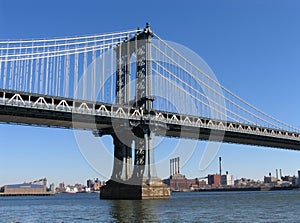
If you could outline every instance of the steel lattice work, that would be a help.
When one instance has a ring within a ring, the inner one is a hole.
[[[141,41],[139,37],[144,30],[130,30],[130,31],[74,37],[28,40],[16,40],[0,41],[0,85],[3,93],[8,90],[12,92],[22,92],[28,94],[36,94],[46,97],[56,97],[65,98],[65,101],[79,100],[88,101],[92,103],[117,104],[132,107],[139,107],[138,104],[146,98],[147,110],[154,110],[156,114],[174,113],[173,121],[179,121],[181,116],[201,118],[225,126],[231,124],[237,126],[249,126],[249,128],[261,128],[276,132],[288,132],[292,134],[300,133],[299,129],[274,118],[251,105],[224,87],[212,76],[212,72],[205,65],[201,65],[186,56],[184,52],[165,41],[151,31],[152,40],[148,45],[144,44],[139,45]],[[139,76],[139,70],[146,69],[148,76]],[[146,59],[150,61],[148,68],[143,64]],[[143,47],[148,47],[149,55],[144,54],[145,50]],[[65,107],[69,108],[73,105],[64,103]],[[3,101],[7,100],[3,95]],[[160,118],[166,118],[162,114]]]

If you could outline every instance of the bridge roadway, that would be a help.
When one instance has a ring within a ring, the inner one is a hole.
[[[113,127],[115,124],[124,126],[130,131],[132,127],[138,125],[141,121],[157,129],[155,135],[171,137],[217,141],[280,148],[285,149],[300,150],[300,133],[293,132],[238,123],[227,122],[192,116],[152,110],[149,114],[145,114],[140,110],[124,106],[115,105],[60,97],[55,97],[29,93],[0,89],[0,123],[7,123],[40,126],[91,130],[98,134],[108,134],[113,133]]]

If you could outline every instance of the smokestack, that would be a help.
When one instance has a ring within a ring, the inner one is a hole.
[[[172,159],[170,159],[170,178],[172,175]]]
[[[278,169],[276,169],[276,179],[278,179]]]
[[[219,158],[219,168],[220,176],[222,176],[222,160],[220,156]]]
[[[175,169],[177,169],[177,165],[176,158],[173,158],[173,164],[174,162],[173,169],[173,175],[175,175],[177,170]]]
[[[178,175],[180,172],[180,158],[178,156],[177,160],[178,158]]]
[[[282,169],[280,169],[280,180],[282,177]]]
[[[174,175],[174,159],[172,159],[172,175]]]
[[[172,175],[175,175],[175,168],[176,162],[175,164],[175,159],[173,157],[172,161],[173,165],[172,170]]]

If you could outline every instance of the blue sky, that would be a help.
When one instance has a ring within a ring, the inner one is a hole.
[[[144,26],[146,22],[150,22],[152,28],[161,38],[182,44],[193,50],[209,64],[221,84],[247,101],[271,115],[300,128],[300,92],[299,88],[300,78],[300,31],[299,27],[300,15],[300,2],[295,0],[282,1],[274,0],[258,1],[260,0],[244,1],[235,0],[223,1],[210,0],[204,1],[98,1],[94,0],[80,1],[46,1],[30,0],[26,1],[0,0],[0,39],[14,39],[68,36],[91,34],[131,29]],[[28,181],[47,176],[50,182],[84,183],[86,179],[100,176],[82,157],[72,130],[0,124],[0,185]],[[198,164],[205,144],[200,142],[198,147],[190,161],[182,168],[182,173],[190,177],[199,177],[218,171],[218,156],[223,156],[223,169],[227,170],[237,178],[244,176],[260,180],[271,171],[275,175],[275,168],[282,169],[284,175],[294,175],[300,167],[300,152],[241,145],[223,144],[214,162],[205,171],[199,171]],[[169,140],[169,147],[177,143]]]

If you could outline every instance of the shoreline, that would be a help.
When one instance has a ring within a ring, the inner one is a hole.
[[[6,197],[10,196],[8,197],[15,196],[55,196],[55,193],[21,193],[17,194],[16,192],[16,194],[10,193],[0,193],[0,197]]]
[[[296,186],[292,186],[288,187],[252,187],[234,188],[216,188],[202,189],[198,189],[186,191],[172,191],[172,193],[176,193],[193,192],[223,192],[240,191],[274,191],[291,190],[300,190],[300,188]]]

